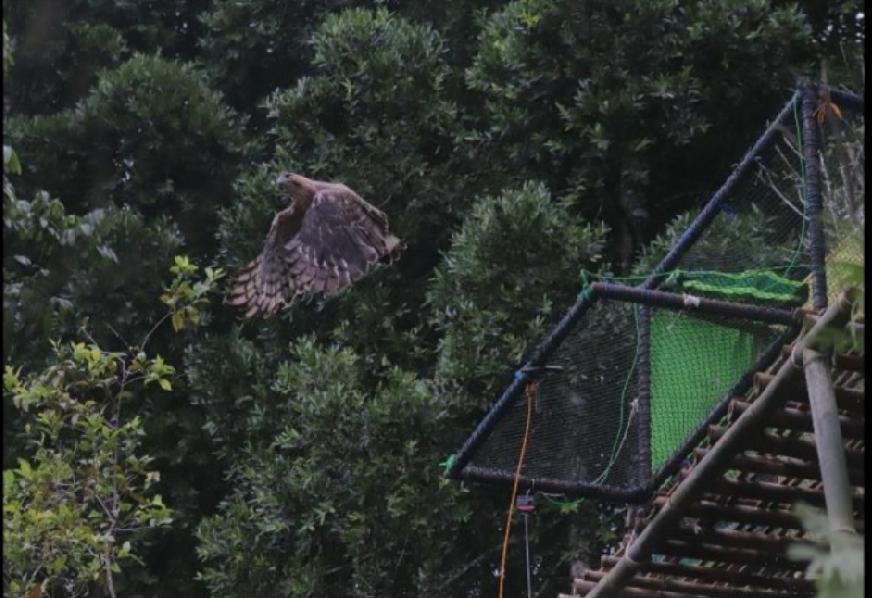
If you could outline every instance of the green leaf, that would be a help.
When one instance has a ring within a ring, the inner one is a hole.
[[[171,382],[167,379],[160,379],[159,382],[160,387],[165,391],[171,391],[172,387]]]
[[[18,458],[19,468],[19,472],[22,477],[29,480],[32,476],[32,469],[30,464],[26,460],[22,458]]]
[[[4,173],[11,174],[21,174],[22,169],[16,152],[8,145],[3,145],[4,169]]]
[[[171,320],[173,328],[177,332],[184,328],[185,322],[185,316],[183,311],[177,311],[173,313]]]

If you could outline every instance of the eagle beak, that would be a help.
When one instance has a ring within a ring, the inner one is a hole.
[[[290,179],[290,173],[284,172],[279,175],[275,180],[275,185],[281,189],[286,186]]]

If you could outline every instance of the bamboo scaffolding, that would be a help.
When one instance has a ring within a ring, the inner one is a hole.
[[[640,569],[640,563],[648,561],[655,548],[662,552],[671,545],[675,549],[674,543],[666,539],[682,517],[689,515],[694,503],[709,485],[713,476],[720,474],[736,454],[745,448],[743,444],[751,434],[758,432],[769,414],[778,407],[783,395],[780,391],[781,383],[797,375],[798,365],[794,359],[789,359],[779,367],[774,377],[748,409],[738,417],[731,427],[724,431],[689,476],[680,483],[669,497],[657,497],[663,500],[661,507],[648,524],[627,548],[624,555],[609,572],[590,589],[589,598],[601,598],[616,595],[633,577]],[[793,351],[794,356],[815,340],[820,331],[830,327],[844,325],[850,313],[851,301],[844,292],[815,323],[805,336],[795,343]],[[753,553],[758,559],[778,556],[764,551],[732,551],[728,554],[714,550],[721,555],[709,554],[698,558],[740,558],[746,552]],[[707,552],[699,547],[679,542],[683,556],[690,556],[690,551]],[[763,524],[774,525],[770,514]],[[758,513],[757,509],[749,507],[749,512]],[[732,505],[728,509],[735,510],[738,506]]]
[[[791,592],[815,592],[814,582],[800,577],[780,577],[769,574],[763,575],[756,572],[763,568],[761,566],[736,568],[684,565],[678,563],[656,562],[646,562],[640,567],[642,571],[673,577],[686,578],[692,578],[710,582],[724,582],[733,585],[766,588]],[[605,569],[612,567],[619,561],[619,557],[605,554],[601,559],[601,566]]]

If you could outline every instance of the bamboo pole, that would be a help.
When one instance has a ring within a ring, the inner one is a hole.
[[[855,534],[853,513],[854,509],[854,499],[848,475],[847,463],[836,401],[828,366],[826,355],[806,348],[803,352],[804,372],[810,401],[817,453],[820,466],[830,531],[839,534]]]

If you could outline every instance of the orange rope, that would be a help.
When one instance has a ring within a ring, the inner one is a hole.
[[[514,476],[513,487],[506,524],[502,548],[498,594],[499,598],[503,598],[506,560],[511,524],[520,476],[528,443],[532,412],[532,399],[539,386],[539,381],[530,381],[525,389],[526,407],[527,407],[525,429],[517,465]]]

